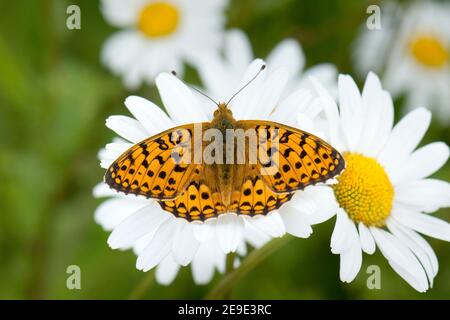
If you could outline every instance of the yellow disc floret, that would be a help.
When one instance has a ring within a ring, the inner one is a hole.
[[[426,35],[428,36],[420,36],[413,39],[410,43],[410,49],[412,54],[417,61],[423,65],[430,68],[437,68],[441,67],[449,61],[449,52],[442,41],[436,37]]]
[[[356,222],[361,222],[368,226],[375,226],[380,227],[384,225],[391,212],[394,195],[394,189],[383,167],[374,159],[355,153],[343,153],[347,164],[345,171],[337,178],[338,183],[333,186],[335,196],[341,208],[345,210],[351,219]]]
[[[144,7],[141,11],[139,17],[138,24],[138,28],[147,36],[153,38],[163,37],[175,32],[178,26],[180,18],[178,9],[170,3],[162,2],[154,2]]]

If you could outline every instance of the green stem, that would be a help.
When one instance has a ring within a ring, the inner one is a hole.
[[[129,297],[129,300],[138,300],[142,299],[154,282],[155,272],[156,271],[152,270],[148,272],[147,273],[143,278],[137,285],[133,290]]]
[[[244,259],[239,267],[228,273],[219,281],[215,287],[206,295],[205,299],[215,300],[216,299],[221,299],[225,298],[239,280],[241,278],[250,271],[258,265],[274,252],[289,242],[293,237],[285,235],[286,236],[272,240],[262,247],[253,251]]]

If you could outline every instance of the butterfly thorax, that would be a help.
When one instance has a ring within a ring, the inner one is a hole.
[[[223,203],[227,208],[230,203],[232,194],[234,188],[234,181],[239,178],[241,169],[233,163],[229,163],[224,160],[220,163],[211,164],[205,166],[205,179],[208,184],[213,186],[221,195]],[[237,122],[234,118],[231,111],[224,103],[220,103],[214,113],[213,119],[211,122],[210,127],[221,131],[223,150],[223,159],[226,160],[227,154],[234,153],[234,159],[236,159],[236,149],[234,144],[227,143],[227,130],[232,130],[237,129]]]

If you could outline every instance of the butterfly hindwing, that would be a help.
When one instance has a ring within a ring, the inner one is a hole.
[[[203,221],[210,218],[217,217],[218,215],[226,212],[226,207],[223,202],[220,193],[216,189],[214,181],[208,182],[204,174],[204,167],[199,165],[195,169],[191,180],[186,188],[176,199],[170,200],[164,200],[158,201],[163,209],[170,212],[176,216],[192,221],[198,220]]]
[[[104,180],[110,187],[121,192],[142,195],[146,197],[160,199],[172,199],[178,196],[186,187],[190,181],[195,167],[192,163],[192,159],[184,162],[180,160],[184,155],[187,146],[190,144],[193,151],[193,139],[191,139],[194,127],[194,123],[173,128],[142,141],[136,144],[120,156],[107,170]]]
[[[324,182],[340,173],[345,168],[345,163],[343,158],[338,151],[321,139],[311,134],[298,129],[273,122],[265,121],[244,120],[238,122],[238,125],[246,129],[254,129],[258,137],[258,153],[266,154],[269,160],[266,164],[261,162],[261,157],[258,157],[258,163],[257,167],[263,180],[271,189],[277,193],[285,193],[303,189],[309,185]],[[261,137],[265,131],[268,138]],[[259,142],[268,140],[266,144]]]
[[[238,214],[253,216],[254,215],[264,215],[278,208],[292,197],[293,194],[289,193],[276,193],[270,188],[266,184],[253,166],[249,165],[246,168],[245,177],[242,183],[236,185],[235,191],[233,193],[231,204],[229,210]]]

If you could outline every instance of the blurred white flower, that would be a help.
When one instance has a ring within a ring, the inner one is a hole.
[[[204,54],[203,58],[198,61],[197,67],[203,84],[209,95],[216,99],[223,99],[229,97],[240,88],[240,80],[248,65],[254,58],[250,42],[245,33],[239,30],[232,30],[227,32],[225,37],[223,55],[218,52],[209,52]],[[337,71],[335,66],[329,63],[319,64],[310,68],[305,71],[305,57],[302,49],[299,43],[293,39],[286,39],[279,43],[272,51],[267,58],[266,61],[271,70],[276,70],[280,68],[284,68],[291,74],[291,79],[285,88],[283,94],[286,95],[300,88],[307,89],[312,89],[308,80],[308,76],[313,76],[323,83],[329,91],[334,92],[336,87],[337,75]]]
[[[355,53],[356,65],[360,72],[365,74],[369,71],[384,72],[382,80],[386,88],[396,97],[403,94],[407,96],[406,103],[409,109],[415,106],[429,106],[436,113],[438,120],[445,124],[450,125],[450,5],[446,3],[439,3],[435,1],[415,1],[405,8],[386,3],[382,8],[382,30],[370,30],[364,29],[357,43]]]
[[[103,63],[114,73],[123,77],[124,84],[129,88],[133,89],[137,87],[144,81],[151,83],[160,72],[176,70],[182,75],[184,62],[192,63],[199,58],[199,53],[218,50],[221,44],[224,23],[225,19],[223,11],[229,0],[210,0],[206,1],[196,0],[102,0],[101,9],[106,19],[111,25],[123,29],[110,37],[105,43],[101,55]]]
[[[342,153],[348,165],[333,187],[334,195],[328,200],[338,205],[336,224],[331,239],[331,251],[340,255],[340,277],[342,281],[351,282],[359,272],[362,262],[362,251],[372,255],[377,246],[395,271],[417,291],[424,292],[431,286],[438,270],[438,263],[435,253],[419,233],[446,241],[450,241],[450,224],[429,214],[443,207],[450,207],[450,184],[444,181],[427,178],[445,164],[449,157],[449,148],[445,143],[435,142],[416,149],[428,128],[431,118],[431,113],[422,107],[411,112],[393,127],[394,112],[391,97],[388,92],[384,91],[377,76],[370,72],[361,95],[352,77],[341,75],[338,82],[339,98],[339,109],[334,101],[316,81],[315,83],[323,104],[328,122],[328,128],[325,133],[330,143]]]

